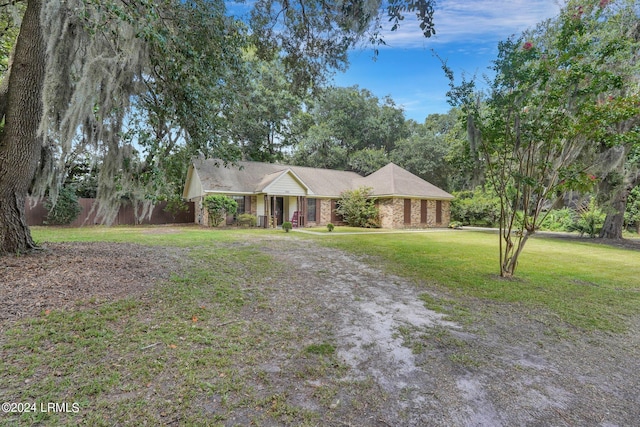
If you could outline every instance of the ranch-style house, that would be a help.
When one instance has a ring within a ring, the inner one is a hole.
[[[295,227],[321,226],[331,223],[338,225],[343,223],[335,211],[336,203],[343,191],[370,186],[379,211],[381,227],[390,229],[413,228],[447,227],[450,220],[450,203],[452,195],[392,163],[365,177],[354,172],[266,163],[244,161],[225,167],[219,159],[197,159],[190,164],[183,194],[184,199],[195,202],[195,222],[204,225],[208,225],[208,215],[202,201],[207,195],[222,194],[233,198],[238,204],[238,215],[246,213],[256,216],[258,225],[265,227],[281,225],[285,221],[292,221]],[[227,217],[227,224],[233,223],[235,217]]]

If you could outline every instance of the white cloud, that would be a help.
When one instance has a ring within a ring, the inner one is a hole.
[[[447,43],[490,43],[494,44],[514,34],[518,34],[544,20],[558,14],[560,7],[556,0],[440,0],[437,4],[434,16],[436,35],[429,39],[425,39],[420,32],[416,18],[412,16],[408,16],[397,31],[385,33],[384,38],[390,48],[408,48],[429,47],[435,45]]]

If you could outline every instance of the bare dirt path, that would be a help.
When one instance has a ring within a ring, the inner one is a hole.
[[[287,347],[275,348],[269,361],[258,367],[270,393],[284,389],[291,404],[319,414],[325,426],[640,426],[640,322],[637,318],[623,334],[585,333],[561,322],[554,314],[515,304],[500,304],[451,295],[383,272],[373,259],[366,259],[323,246],[312,240],[268,236],[239,244],[258,248],[288,266],[285,273],[250,285],[249,293],[262,288],[270,310],[246,308],[245,321],[264,321],[280,328],[288,328],[295,338]],[[0,258],[1,325],[51,309],[76,309],[142,291],[181,267],[177,251],[113,243],[50,244],[50,249],[34,257]],[[306,363],[290,351],[320,343],[331,343],[342,366],[341,374],[300,376],[297,364]],[[458,315],[449,318],[426,308],[420,297],[425,294]],[[251,412],[230,415],[225,425],[235,425],[250,420]],[[318,390],[335,390],[325,402]],[[246,368],[238,361],[239,372]]]

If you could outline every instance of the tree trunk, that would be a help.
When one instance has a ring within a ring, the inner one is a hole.
[[[42,148],[38,130],[43,111],[42,100],[42,91],[45,73],[45,48],[40,21],[40,14],[43,0],[29,0],[24,16],[17,41],[11,70],[4,79],[9,79],[6,94],[6,110],[0,112],[5,121],[4,128],[0,136],[0,254],[26,252],[35,247],[25,217],[25,200],[37,167]]]
[[[611,202],[611,212],[607,214],[604,224],[599,236],[600,238],[613,239],[622,239],[622,233],[624,225],[624,215],[626,208],[628,197],[633,188],[640,182],[640,174],[639,174],[622,188],[616,191]]]
[[[607,214],[603,227],[599,235],[600,238],[611,239],[622,239],[622,233],[624,222],[624,204],[622,207],[622,212],[619,211],[619,204],[616,200],[612,205],[616,212]]]

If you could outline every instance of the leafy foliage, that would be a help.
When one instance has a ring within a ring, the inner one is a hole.
[[[570,231],[578,231],[581,236],[585,234],[592,238],[596,237],[600,232],[605,220],[606,214],[597,205],[595,198],[592,198],[587,207],[580,208],[577,213],[577,217],[574,223],[570,227]]]
[[[451,202],[451,216],[452,220],[461,222],[464,225],[493,226],[498,223],[500,215],[500,199],[491,191],[487,191],[477,187],[474,191],[462,191],[453,193],[455,197]]]
[[[409,136],[398,140],[390,153],[390,157],[393,162],[414,174],[443,189],[450,189],[452,177],[463,175],[460,169],[452,169],[448,159],[452,154],[453,146],[457,138],[463,138],[456,126],[449,127],[445,122],[452,117],[455,122],[455,112],[448,115],[440,115],[436,114],[428,116],[423,125],[410,121],[407,124]]]
[[[251,227],[255,227],[257,224],[257,220],[256,216],[249,213],[244,213],[237,216],[237,222],[239,225],[243,225]]]
[[[67,187],[63,187],[60,191],[55,200],[55,203],[48,199],[45,201],[44,205],[48,212],[45,223],[53,225],[67,225],[73,222],[78,217],[82,210],[75,193],[74,189]]]
[[[556,231],[573,231],[573,226],[575,222],[575,211],[569,208],[564,208],[562,209],[555,209],[546,213],[540,227],[541,230]]]
[[[223,195],[209,195],[204,198],[204,205],[208,212],[209,216],[209,223],[212,227],[216,227],[224,223],[227,215],[234,215],[237,211],[238,203],[230,197]]]
[[[295,117],[301,113],[304,97],[297,94],[289,80],[281,60],[277,57],[266,60],[259,60],[252,50],[244,54],[245,66],[244,82],[242,87],[238,88],[235,99],[226,116],[230,122],[230,138],[239,145],[244,159],[256,161],[271,162],[283,160],[285,153],[294,142],[298,130],[294,123]]]
[[[20,18],[24,12],[25,8],[25,3],[21,2],[12,2],[4,7],[0,8],[0,76],[3,76],[8,71],[11,53],[19,32]]]
[[[397,141],[407,135],[404,114],[401,109],[397,108],[390,98],[385,98],[382,102],[369,91],[354,86],[346,88],[333,88],[326,91],[311,105],[309,116],[311,123],[305,123],[308,127],[293,155],[293,162],[300,165],[344,170],[349,169],[365,174],[373,172],[376,166],[382,163]]]
[[[383,4],[382,0],[326,2],[303,0],[257,0],[254,4],[249,24],[252,31],[252,42],[257,48],[257,54],[262,59],[271,58],[276,54],[280,54],[294,86],[304,91],[308,88],[322,86],[326,77],[323,71],[330,69],[345,70],[347,63],[347,50],[364,37],[368,37],[372,44],[383,44],[381,15],[378,11]],[[387,15],[394,24],[390,31],[397,30],[399,21],[403,19],[406,13],[416,13],[420,28],[426,38],[434,34],[433,15],[434,0],[394,0],[388,4]]]
[[[375,205],[375,198],[371,197],[372,188],[368,187],[361,187],[354,190],[347,190],[342,193],[335,210],[341,216],[347,225],[355,227],[373,227],[377,225],[378,210]]]
[[[640,234],[640,186],[634,188],[631,192],[627,204],[625,214],[625,222],[627,226],[635,228],[636,232]]]
[[[347,165],[349,169],[364,176],[367,176],[385,166],[389,163],[389,158],[384,148],[364,148],[364,149],[357,151],[351,155]]]

